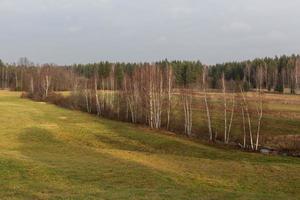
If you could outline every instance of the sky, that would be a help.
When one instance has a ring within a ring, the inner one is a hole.
[[[164,59],[173,60],[199,60],[204,63],[209,64],[250,59],[257,57],[272,56],[286,54],[300,53],[300,0],[289,0],[285,1],[279,0],[0,0],[0,58],[5,62],[15,62],[21,57],[27,57],[35,63],[51,63],[62,64],[85,63],[100,61],[120,61],[125,62],[156,61]]]

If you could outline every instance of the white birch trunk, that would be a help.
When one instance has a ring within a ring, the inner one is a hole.
[[[98,88],[97,84],[98,86],[97,82],[97,78],[95,76],[94,81],[94,91],[95,95],[94,93],[95,97],[96,105],[97,115],[100,116],[101,114],[101,110],[98,94]]]
[[[204,98],[206,110],[207,120],[209,132],[209,137],[211,142],[213,139],[213,135],[212,131],[211,118],[208,102],[206,87],[207,87],[206,78],[206,70],[208,69],[204,69],[203,72],[203,86]]]

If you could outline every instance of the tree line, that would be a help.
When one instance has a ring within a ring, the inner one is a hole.
[[[208,66],[209,88],[213,89],[217,89],[221,86],[218,85],[222,75],[224,72],[226,81],[234,80],[235,81],[242,81],[245,90],[254,89],[258,87],[258,74],[262,72],[262,88],[269,91],[280,92],[295,93],[299,91],[300,63],[300,55],[294,55],[288,56],[284,55],[279,57],[269,58],[269,57],[239,62],[230,62]],[[137,68],[141,66],[149,64],[150,63],[117,63],[103,62],[88,64],[76,64],[68,66],[58,66],[53,64],[35,65],[26,58],[25,57],[19,59],[18,63],[8,64],[4,64],[0,59],[0,88],[9,88],[13,90],[25,90],[28,86],[30,82],[28,79],[30,75],[29,74],[39,73],[45,69],[43,68],[57,68],[53,71],[73,71],[79,76],[90,78],[97,71],[100,78],[108,77],[113,67],[116,71],[117,87],[120,87],[124,78],[124,74],[130,74]],[[187,85],[195,81],[199,75],[203,66],[202,62],[182,61],[173,61],[164,60],[154,64],[163,68],[169,65],[173,68],[175,79],[177,85]],[[61,84],[53,86],[53,90],[69,90],[70,88],[68,84]],[[63,76],[66,73],[59,73]]]
[[[242,148],[253,150],[259,149],[264,108],[264,100],[263,96],[265,91],[273,91],[284,92],[285,88],[289,88],[291,93],[295,93],[299,90],[300,57],[292,55],[272,58],[257,59],[249,61],[219,64],[211,66],[204,65],[200,62],[182,61],[162,61],[154,63],[117,63],[103,62],[87,64],[77,64],[69,66],[58,66],[51,64],[35,65],[26,58],[21,58],[17,64],[5,64],[0,61],[0,87],[26,92],[26,96],[33,99],[49,101],[58,105],[83,111],[116,120],[147,125],[151,128],[160,129],[166,129],[174,132],[183,133],[188,136],[205,138],[210,141],[221,141],[227,144],[233,141],[238,142]],[[200,122],[194,120],[201,120],[204,125],[195,129],[195,124]],[[59,91],[69,91],[70,95],[63,95],[55,93]],[[233,126],[239,131],[233,135]],[[250,95],[247,90],[255,90]],[[214,92],[218,92],[218,96],[214,96]]]

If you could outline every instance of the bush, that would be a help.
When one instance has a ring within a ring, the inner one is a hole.
[[[61,106],[65,104],[65,97],[63,95],[55,93],[50,93],[45,99],[46,102],[49,102],[53,104]]]

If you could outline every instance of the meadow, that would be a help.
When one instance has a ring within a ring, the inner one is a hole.
[[[263,97],[263,116],[261,130],[261,138],[260,145],[281,149],[300,149],[300,95],[291,95],[279,94],[265,93]],[[222,140],[224,128],[224,120],[223,93],[209,93],[211,107],[211,111],[213,122],[213,126],[216,131],[218,131],[218,136],[220,140]],[[203,105],[203,94],[199,93],[199,94],[194,95],[193,106],[193,119],[194,123],[193,126],[195,133],[201,136],[203,133],[208,132],[207,127],[205,109]],[[235,102],[235,109],[232,128],[231,141],[241,142],[243,135],[242,120],[241,111],[237,102]],[[251,119],[253,120],[252,128],[256,131],[257,119],[255,100],[255,92],[248,92],[247,96],[248,96],[250,108],[252,115]],[[230,115],[232,103],[231,104],[231,99],[228,99],[228,115]],[[177,111],[177,117],[183,120],[183,116],[180,117],[180,111]]]
[[[20,94],[16,92],[0,91],[0,199],[146,199],[256,199],[300,199],[300,159],[291,157],[267,156],[255,153],[248,153],[230,149],[218,147],[181,137],[165,131],[150,130],[144,127],[100,118],[86,113],[64,109],[53,105],[19,98]]]
[[[259,145],[277,149],[293,151],[298,151],[300,147],[300,95],[282,94],[265,92],[263,96],[263,114],[260,141]],[[194,137],[208,140],[208,130],[206,110],[204,103],[204,94],[200,91],[193,91],[192,110],[192,131]],[[217,140],[223,141],[224,127],[224,104],[222,92],[211,91],[206,95],[208,95],[210,111],[212,119],[212,127],[214,132],[217,133]],[[179,92],[175,90],[172,96],[172,101],[170,121],[170,130],[175,133],[180,134],[184,134],[184,123],[185,119],[183,106],[181,97]],[[230,135],[230,141],[236,143],[242,143],[243,139],[243,130],[241,110],[240,104],[242,100],[238,99],[240,94],[236,93],[235,96],[234,111],[232,127]],[[252,123],[252,128],[255,134],[257,127],[257,119],[255,99],[255,92],[248,92],[247,95]],[[105,90],[99,90],[98,95],[104,102],[113,99],[117,102],[118,97],[118,93]],[[228,121],[231,114],[232,103],[231,98],[232,94],[228,93],[227,96],[227,109]],[[61,94],[66,98],[72,95],[71,91],[59,92]],[[163,118],[162,123],[166,122],[164,121],[167,106],[163,106]]]

